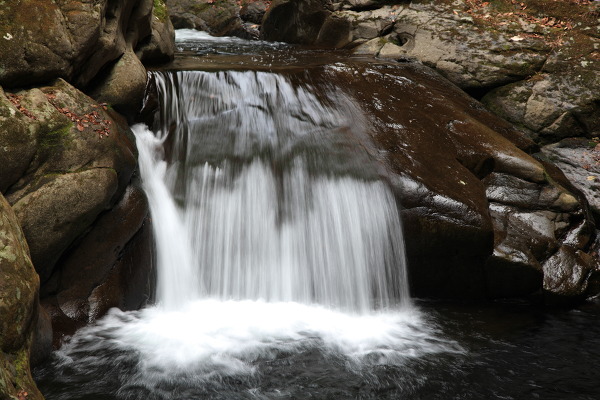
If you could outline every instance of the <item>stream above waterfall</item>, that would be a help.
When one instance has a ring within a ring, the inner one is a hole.
[[[481,399],[486,398],[595,399],[599,392],[594,366],[600,362],[600,311],[593,304],[574,310],[546,312],[519,303],[478,306],[429,302],[409,297],[401,212],[379,155],[365,131],[370,121],[355,99],[336,83],[300,79],[283,72],[303,70],[309,65],[327,65],[334,69],[350,68],[343,61],[348,54],[229,38],[213,38],[191,31],[179,31],[178,40],[179,55],[171,67],[150,73],[157,106],[153,126],[133,125],[138,146],[140,173],[150,204],[157,245],[157,303],[139,311],[111,310],[107,316],[80,330],[33,373],[47,400],[86,399]]]

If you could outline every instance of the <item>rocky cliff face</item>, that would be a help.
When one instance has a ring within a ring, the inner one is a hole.
[[[174,52],[173,31],[163,0],[92,1],[91,2],[10,1],[0,8],[0,194],[0,323],[3,332],[0,341],[0,399],[41,398],[29,374],[29,357],[38,362],[51,350],[53,338],[57,343],[61,335],[93,320],[114,305],[128,309],[140,307],[148,298],[152,259],[147,249],[151,240],[145,195],[131,181],[137,160],[135,145],[126,119],[117,112],[132,113],[139,109],[147,79],[144,64],[171,60]],[[43,297],[41,308],[38,293]]]

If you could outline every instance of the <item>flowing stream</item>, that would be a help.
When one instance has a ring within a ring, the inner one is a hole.
[[[503,366],[490,366],[486,353],[479,359],[467,350],[487,348],[491,342],[443,320],[437,312],[424,312],[409,299],[400,212],[391,191],[379,175],[377,166],[363,146],[367,120],[350,96],[334,85],[315,87],[309,82],[296,82],[279,73],[250,70],[184,71],[152,72],[159,106],[153,126],[135,125],[141,177],[148,195],[155,234],[158,271],[156,304],[136,312],[111,311],[106,317],[78,332],[35,374],[46,399],[212,399],[493,398],[499,384],[492,381],[464,390],[473,370],[500,371]],[[178,34],[187,46],[179,50],[201,54],[213,40],[188,31]],[[255,48],[240,40],[239,44],[258,52],[245,58],[262,58],[280,44],[267,44]],[[223,42],[229,51],[235,40]]]

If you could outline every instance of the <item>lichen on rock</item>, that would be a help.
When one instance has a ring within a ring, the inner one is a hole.
[[[43,399],[31,377],[29,365],[29,354],[32,337],[39,306],[38,299],[39,279],[30,260],[28,247],[15,215],[7,201],[0,193],[0,398],[16,399],[20,393],[28,392],[28,399],[37,400]]]

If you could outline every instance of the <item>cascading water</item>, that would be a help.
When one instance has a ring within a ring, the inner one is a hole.
[[[157,305],[134,313],[114,310],[96,324],[82,329],[57,352],[51,369],[57,392],[45,391],[50,399],[94,398],[99,393],[112,399],[297,398],[314,379],[322,379],[321,387],[341,385],[359,380],[377,381],[370,369],[380,366],[398,366],[427,354],[461,352],[457,344],[439,339],[408,298],[402,232],[396,201],[370,158],[365,132],[367,120],[349,98],[336,88],[297,84],[278,74],[248,71],[244,72],[156,72],[151,75],[156,84],[160,106],[153,129],[138,124],[132,128],[137,138],[141,176],[149,199],[157,246],[158,282]],[[310,368],[326,368],[321,377],[312,378]],[[306,384],[289,383],[306,374]]]
[[[248,71],[215,73],[199,72],[155,73],[162,112],[155,134],[140,126],[134,128],[140,150],[140,163],[153,214],[159,255],[159,303],[167,307],[180,306],[182,301],[206,297],[241,300],[295,301],[307,304],[314,303],[360,313],[408,303],[402,232],[396,204],[390,190],[380,181],[364,179],[351,174],[365,174],[366,166],[326,165],[329,158],[339,156],[340,149],[335,148],[340,135],[351,136],[359,115],[347,100],[338,108],[325,105],[305,87],[295,87],[280,75]],[[329,95],[340,102],[340,92]]]

